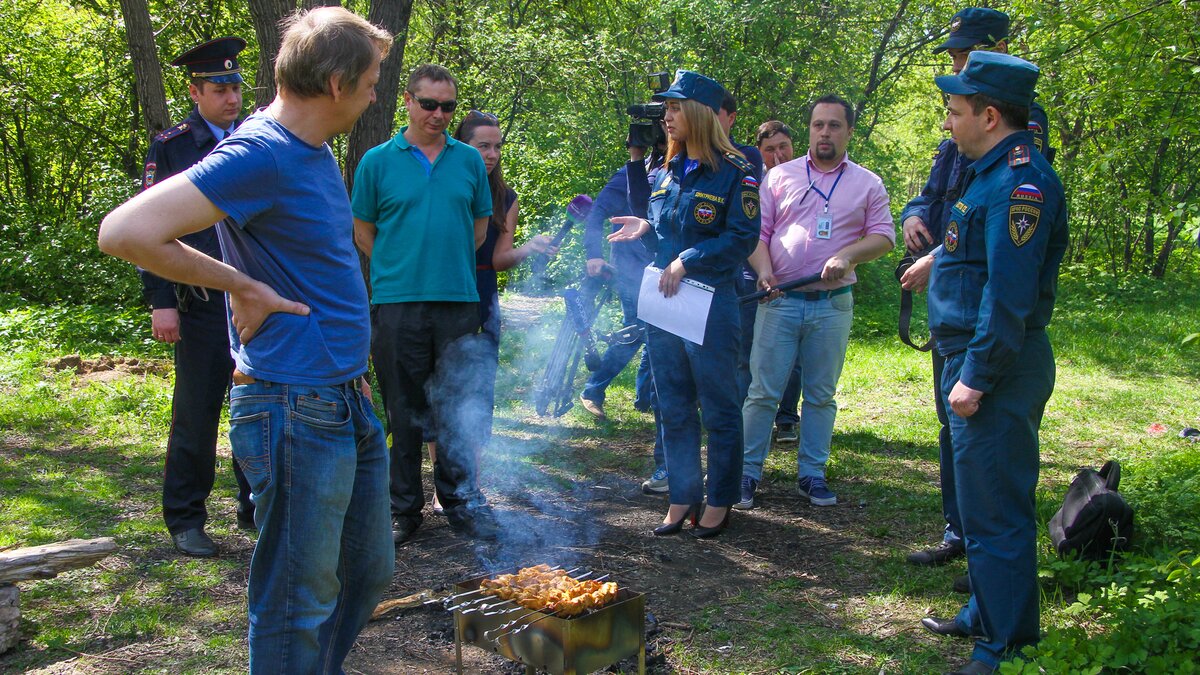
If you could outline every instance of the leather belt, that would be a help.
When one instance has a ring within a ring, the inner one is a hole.
[[[851,292],[853,286],[846,286],[831,290],[811,291],[789,291],[786,293],[787,297],[812,301],[827,299],[836,296]]]

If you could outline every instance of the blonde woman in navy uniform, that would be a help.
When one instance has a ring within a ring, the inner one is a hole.
[[[760,228],[757,169],[732,146],[717,118],[726,91],[715,80],[681,69],[670,88],[654,97],[666,103],[665,119],[669,140],[665,166],[652,186],[648,221],[631,215],[611,219],[623,228],[608,238],[613,241],[635,241],[652,226],[656,236],[642,240],[656,250],[654,265],[664,270],[657,290],[669,298],[677,293],[682,279],[691,279],[714,288],[702,346],[648,325],[647,343],[662,420],[670,501],[669,511],[653,534],[663,536],[678,533],[689,520],[693,525],[691,534],[702,539],[720,534],[728,523],[730,507],[739,501],[743,446],[741,409],[736,376],[741,337],[739,307],[735,286],[742,265],[756,245]],[[700,457],[701,421],[708,434],[706,487]],[[706,495],[707,507],[701,510]]]
[[[234,364],[230,353],[224,294],[220,291],[177,285],[140,269],[144,296],[152,311],[152,335],[155,340],[174,345],[176,377],[163,483],[163,516],[176,548],[186,555],[205,557],[217,554],[216,545],[204,530],[208,513],[205,504],[214,484],[216,445],[221,409],[229,388]],[[182,122],[158,134],[150,145],[143,175],[143,191],[199,162],[233,131],[241,118],[243,80],[236,55],[247,45],[242,38],[226,37],[203,43],[173,60],[170,65],[186,68],[190,79],[189,93],[196,105],[189,116]],[[231,462],[239,488],[237,520],[240,529],[255,530],[248,484],[237,462]],[[211,257],[221,259],[215,227],[181,237],[181,241]]]

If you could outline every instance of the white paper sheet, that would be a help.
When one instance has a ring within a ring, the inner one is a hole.
[[[677,294],[669,298],[663,296],[658,287],[663,271],[653,266],[646,266],[641,283],[637,316],[640,320],[702,346],[714,289],[709,286],[686,278],[682,278]]]

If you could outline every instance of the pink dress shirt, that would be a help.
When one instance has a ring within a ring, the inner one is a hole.
[[[778,283],[821,272],[827,260],[843,248],[871,234],[881,234],[895,244],[896,233],[889,207],[889,198],[880,178],[872,172],[849,160],[847,155],[831,172],[821,172],[807,155],[774,167],[766,176],[760,190],[761,208],[761,240],[767,244],[774,274]],[[830,196],[828,212],[833,221],[829,239],[817,238],[817,220],[825,212],[826,200],[820,193]],[[840,280],[809,285],[801,290],[830,290],[855,283],[857,275],[852,271]]]

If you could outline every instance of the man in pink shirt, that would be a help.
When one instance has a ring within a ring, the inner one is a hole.
[[[812,274],[821,273],[820,282],[784,293],[776,293],[758,307],[750,366],[752,381],[743,409],[745,450],[741,508],[752,508],[770,441],[777,406],[794,364],[800,365],[802,400],[798,462],[799,492],[817,506],[833,506],[837,499],[824,482],[837,406],[834,396],[844,360],[852,320],[854,272],[856,265],[881,257],[894,247],[895,232],[885,188],[877,175],[849,160],[846,151],[853,129],[854,111],[842,98],[830,94],[817,100],[810,109],[809,150],[805,156],[773,167],[761,186],[761,232],[759,244],[750,259],[763,290]]]

